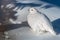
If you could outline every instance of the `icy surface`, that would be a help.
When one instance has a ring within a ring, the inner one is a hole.
[[[12,40],[60,40],[60,35],[58,35],[54,36],[49,33],[46,33],[38,35],[32,31],[31,31],[29,27],[24,27],[20,28],[12,30],[9,31],[9,34]]]

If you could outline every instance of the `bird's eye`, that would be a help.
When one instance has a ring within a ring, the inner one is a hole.
[[[33,9],[30,10],[33,11]]]

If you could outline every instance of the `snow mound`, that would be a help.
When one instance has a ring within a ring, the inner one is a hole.
[[[20,28],[8,31],[9,35],[10,36],[12,40],[60,40],[60,35],[53,36],[49,33],[45,33],[43,34],[37,35],[33,32],[31,31],[29,27],[22,27]]]

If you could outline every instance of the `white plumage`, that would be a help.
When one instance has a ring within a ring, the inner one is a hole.
[[[56,34],[53,29],[53,27],[50,21],[44,13],[43,15],[40,11],[39,13],[35,8],[30,8],[29,11],[29,16],[28,14],[27,19],[28,23],[33,31],[39,34],[42,33],[46,32],[50,32],[51,34],[56,35]]]

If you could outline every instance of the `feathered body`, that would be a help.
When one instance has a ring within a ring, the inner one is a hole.
[[[52,33],[50,34],[56,35],[53,29],[52,25],[50,21],[46,15],[39,12],[35,9],[34,8],[30,8],[29,11],[30,12],[28,16],[27,17],[28,24],[29,24],[33,31],[38,33],[45,32],[47,32],[45,31]]]

